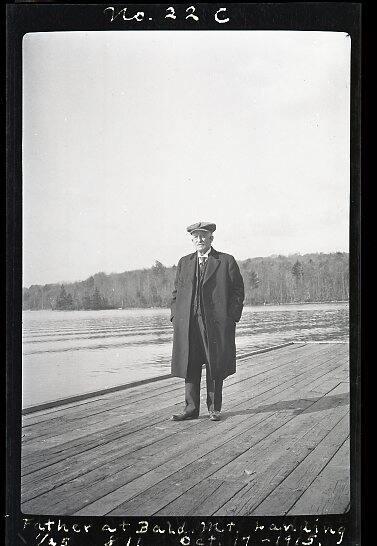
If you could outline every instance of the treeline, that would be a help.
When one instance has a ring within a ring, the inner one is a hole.
[[[245,284],[245,304],[252,305],[303,302],[338,301],[349,300],[349,257],[347,253],[338,252],[327,254],[320,253],[300,255],[260,257],[238,262]],[[83,281],[71,283],[58,284],[34,285],[23,289],[23,309],[33,310],[44,309],[60,309],[64,310],[163,307],[169,306],[177,266],[166,267],[158,260],[152,268],[121,273],[106,274],[102,272],[94,275]]]

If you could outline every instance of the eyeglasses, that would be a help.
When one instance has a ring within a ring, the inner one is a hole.
[[[194,239],[204,239],[209,236],[210,236],[210,233],[200,233],[202,234],[192,235],[193,240]]]

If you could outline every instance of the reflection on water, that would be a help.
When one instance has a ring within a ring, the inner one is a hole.
[[[172,341],[172,326],[169,319],[171,313],[166,309],[134,309],[130,310],[84,311],[25,311],[23,317],[23,407],[66,397],[169,373]],[[246,307],[236,330],[237,355],[241,356],[255,349],[279,344],[290,341],[348,341],[348,304],[307,304],[302,305]]]

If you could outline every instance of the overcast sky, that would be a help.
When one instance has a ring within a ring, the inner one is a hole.
[[[185,226],[200,220],[216,222],[214,248],[233,254],[238,259],[289,253],[348,251],[350,40],[345,33],[269,31],[174,31],[168,32],[120,31],[116,32],[69,32],[29,33],[24,38],[23,224],[24,272],[23,285],[82,280],[99,271],[108,273],[150,267],[157,259],[169,267],[193,249]]]

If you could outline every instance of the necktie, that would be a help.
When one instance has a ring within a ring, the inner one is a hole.
[[[205,257],[199,257],[199,263],[200,273],[200,277],[202,280],[204,273],[205,267],[207,258]]]
[[[195,307],[195,312],[201,314],[200,311],[200,287],[204,276],[205,266],[207,258],[205,257],[199,257],[199,271],[197,277],[196,286]]]

